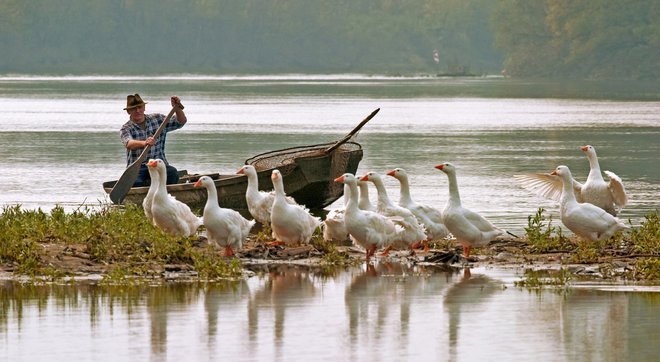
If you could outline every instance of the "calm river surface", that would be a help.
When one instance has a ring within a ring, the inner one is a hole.
[[[0,286],[0,361],[300,361],[582,361],[654,361],[660,352],[657,342],[660,332],[660,293],[633,291],[644,288],[602,286],[576,287],[565,293],[547,291],[539,293],[521,289],[512,284],[518,279],[511,271],[471,269],[468,276],[461,269],[420,267],[378,263],[374,267],[338,271],[329,275],[293,267],[274,267],[244,281],[207,284],[178,283],[155,287],[133,287],[65,286],[21,287],[9,281]]]
[[[126,164],[118,130],[128,117],[124,111],[126,95],[138,92],[148,103],[147,112],[169,112],[169,95],[179,95],[186,107],[189,124],[168,136],[168,159],[174,166],[194,172],[235,173],[247,158],[268,150],[338,140],[377,107],[382,110],[358,134],[365,153],[357,173],[404,167],[410,175],[413,199],[442,208],[447,198],[447,179],[434,165],[448,161],[456,165],[463,204],[517,234],[540,206],[557,218],[557,205],[527,192],[512,183],[512,174],[550,171],[560,164],[568,165],[578,180],[586,179],[589,164],[579,147],[589,143],[597,149],[602,169],[613,171],[623,179],[631,201],[619,216],[638,226],[646,213],[660,209],[660,87],[659,83],[585,82],[541,82],[488,78],[462,79],[290,75],[249,77],[0,77],[0,204],[47,209],[60,205],[71,211],[83,204],[93,208],[109,202],[100,183],[120,177]],[[347,270],[328,276],[305,270],[267,272],[238,283],[118,289],[60,286],[24,288],[9,282],[1,288],[0,331],[0,360],[207,360],[227,357],[234,360],[406,360],[428,357],[432,360],[518,359],[524,360],[652,360],[660,354],[659,294],[652,289],[576,288],[566,295],[529,293],[511,286],[516,277],[511,271],[473,270],[470,278],[455,270],[416,270],[378,264],[374,270]],[[391,199],[398,200],[398,183],[392,178],[384,179]]]
[[[126,94],[138,92],[148,102],[147,111],[169,113],[169,95],[180,95],[186,107],[189,124],[168,136],[168,160],[178,168],[196,172],[235,173],[247,158],[269,150],[338,140],[376,108],[382,109],[361,131],[357,140],[364,146],[364,156],[357,173],[375,171],[383,174],[395,167],[405,167],[411,176],[411,193],[416,200],[442,208],[448,198],[447,177],[433,166],[448,161],[458,166],[458,181],[464,205],[482,213],[500,226],[519,233],[540,206],[556,214],[557,204],[536,196],[512,183],[512,175],[527,172],[549,172],[562,163],[570,167],[575,178],[585,181],[589,164],[579,147],[589,143],[596,148],[602,168],[620,175],[630,195],[630,203],[619,216],[638,225],[646,213],[660,208],[660,141],[660,85],[627,89],[626,84],[590,83],[567,84],[531,83],[501,79],[384,78],[351,76],[303,77],[270,77],[214,78],[210,77],[130,78],[97,77],[79,78],[0,78],[1,147],[0,162],[0,205],[22,204],[25,208],[52,208],[56,203],[72,210],[83,203],[92,207],[109,201],[100,183],[120,177],[126,165],[118,129],[127,119],[125,108]],[[391,199],[398,200],[398,183],[393,177],[384,178]],[[581,91],[587,99],[573,98]],[[527,95],[541,98],[520,98]]]

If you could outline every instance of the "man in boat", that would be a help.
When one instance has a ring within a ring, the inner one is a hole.
[[[127,166],[137,160],[146,146],[151,145],[149,153],[141,165],[137,179],[133,186],[146,186],[150,184],[150,178],[146,162],[150,159],[160,159],[165,162],[167,169],[167,184],[177,183],[179,178],[177,169],[169,164],[165,156],[165,146],[167,133],[181,128],[186,124],[187,120],[178,96],[171,96],[171,103],[175,110],[174,114],[157,139],[152,136],[158,128],[165,120],[166,116],[159,113],[145,114],[145,103],[137,93],[127,96],[127,105],[125,109],[129,116],[129,120],[121,127],[120,134],[122,142],[126,149]]]

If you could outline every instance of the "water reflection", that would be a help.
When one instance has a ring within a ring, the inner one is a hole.
[[[634,327],[628,325],[629,315],[628,297],[623,293],[616,293],[607,298],[598,297],[586,291],[578,290],[570,294],[566,299],[561,301],[559,316],[561,343],[568,359],[582,358],[588,360],[611,360],[620,361],[627,360],[626,356],[630,356],[627,336],[629,332],[627,328]],[[601,341],[610,347],[606,351],[592,342],[595,340]]]
[[[150,286],[102,286],[90,284],[34,286],[5,281],[0,284],[0,361],[130,360],[207,360],[221,358],[236,360],[473,360],[485,359],[506,360],[531,356],[540,360],[652,360],[660,351],[654,341],[660,330],[660,293],[604,291],[593,288],[575,288],[564,294],[549,292],[532,292],[513,286],[514,276],[511,271],[455,268],[443,266],[402,264],[380,260],[374,264],[327,273],[305,266],[270,266],[257,269],[257,276],[244,280],[213,283],[172,283]]]
[[[648,347],[649,339],[657,340],[659,333],[660,314],[656,312],[660,306],[660,293],[651,293],[632,298],[630,292],[612,292],[596,293],[589,289],[574,290],[561,304],[559,312],[559,320],[561,331],[561,340],[564,347],[564,352],[568,359],[575,359],[623,361],[649,361],[657,359],[657,351],[650,351]],[[602,341],[608,348],[593,343],[594,340]]]
[[[429,351],[415,348],[421,341],[426,341],[427,337],[419,334],[419,323],[430,310],[435,310],[441,301],[442,291],[451,285],[453,277],[459,270],[445,265],[437,266],[422,266],[385,262],[381,262],[374,264],[366,264],[359,272],[352,274],[344,294],[348,324],[350,359],[367,357],[376,361],[380,358],[389,359],[397,355],[403,358],[418,355],[428,355]],[[363,351],[364,345],[379,346],[386,345],[391,346],[383,351],[376,350]],[[429,344],[423,348],[428,349]]]
[[[235,282],[213,283],[206,284],[202,289],[204,310],[206,314],[206,338],[209,349],[223,348],[224,340],[223,336],[219,334],[223,325],[232,319],[222,317],[240,314],[243,310],[241,301],[250,297],[250,290],[249,286],[245,280]]]
[[[483,274],[477,274],[473,276],[470,268],[463,268],[463,274],[462,278],[456,279],[446,291],[444,295],[444,305],[446,309],[448,321],[448,337],[449,355],[455,360],[458,356],[458,351],[459,341],[466,345],[474,344],[474,328],[481,328],[481,326],[468,324],[461,332],[461,317],[468,315],[468,317],[481,313],[485,308],[484,304],[496,293],[503,291],[503,283],[493,279]],[[492,323],[497,323],[497,320],[492,320],[487,324],[493,328]]]
[[[247,305],[248,311],[249,343],[255,347],[259,340],[259,336],[264,333],[264,328],[267,324],[260,326],[260,321],[268,317],[272,318],[272,334],[276,353],[279,357],[284,340],[287,312],[288,308],[294,309],[298,302],[312,299],[315,295],[315,286],[312,282],[307,271],[302,268],[281,265],[268,268],[265,281],[260,288],[250,295]],[[289,318],[297,319],[305,317],[292,311]]]

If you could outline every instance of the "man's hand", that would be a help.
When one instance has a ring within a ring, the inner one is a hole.
[[[184,107],[181,103],[180,98],[177,96],[172,96],[171,99],[171,103],[172,107],[177,107],[181,109],[184,109]]]
[[[149,137],[144,141],[145,143],[144,147],[146,147],[148,145],[152,146],[154,145],[156,141],[154,137]]]

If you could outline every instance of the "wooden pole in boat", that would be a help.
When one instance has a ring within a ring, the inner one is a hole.
[[[124,172],[115,184],[109,194],[111,201],[116,204],[120,204],[133,185],[138,176],[140,167],[152,146],[150,145],[146,145],[139,157],[126,168]],[[184,107],[179,103],[172,108],[172,109],[156,131],[152,136],[157,139],[175,112],[177,108],[183,109]]]
[[[379,112],[380,108],[377,108],[359,124],[349,133],[343,138],[330,147],[324,150],[325,154],[329,153],[333,151],[346,142],[354,135],[370,120]]]

